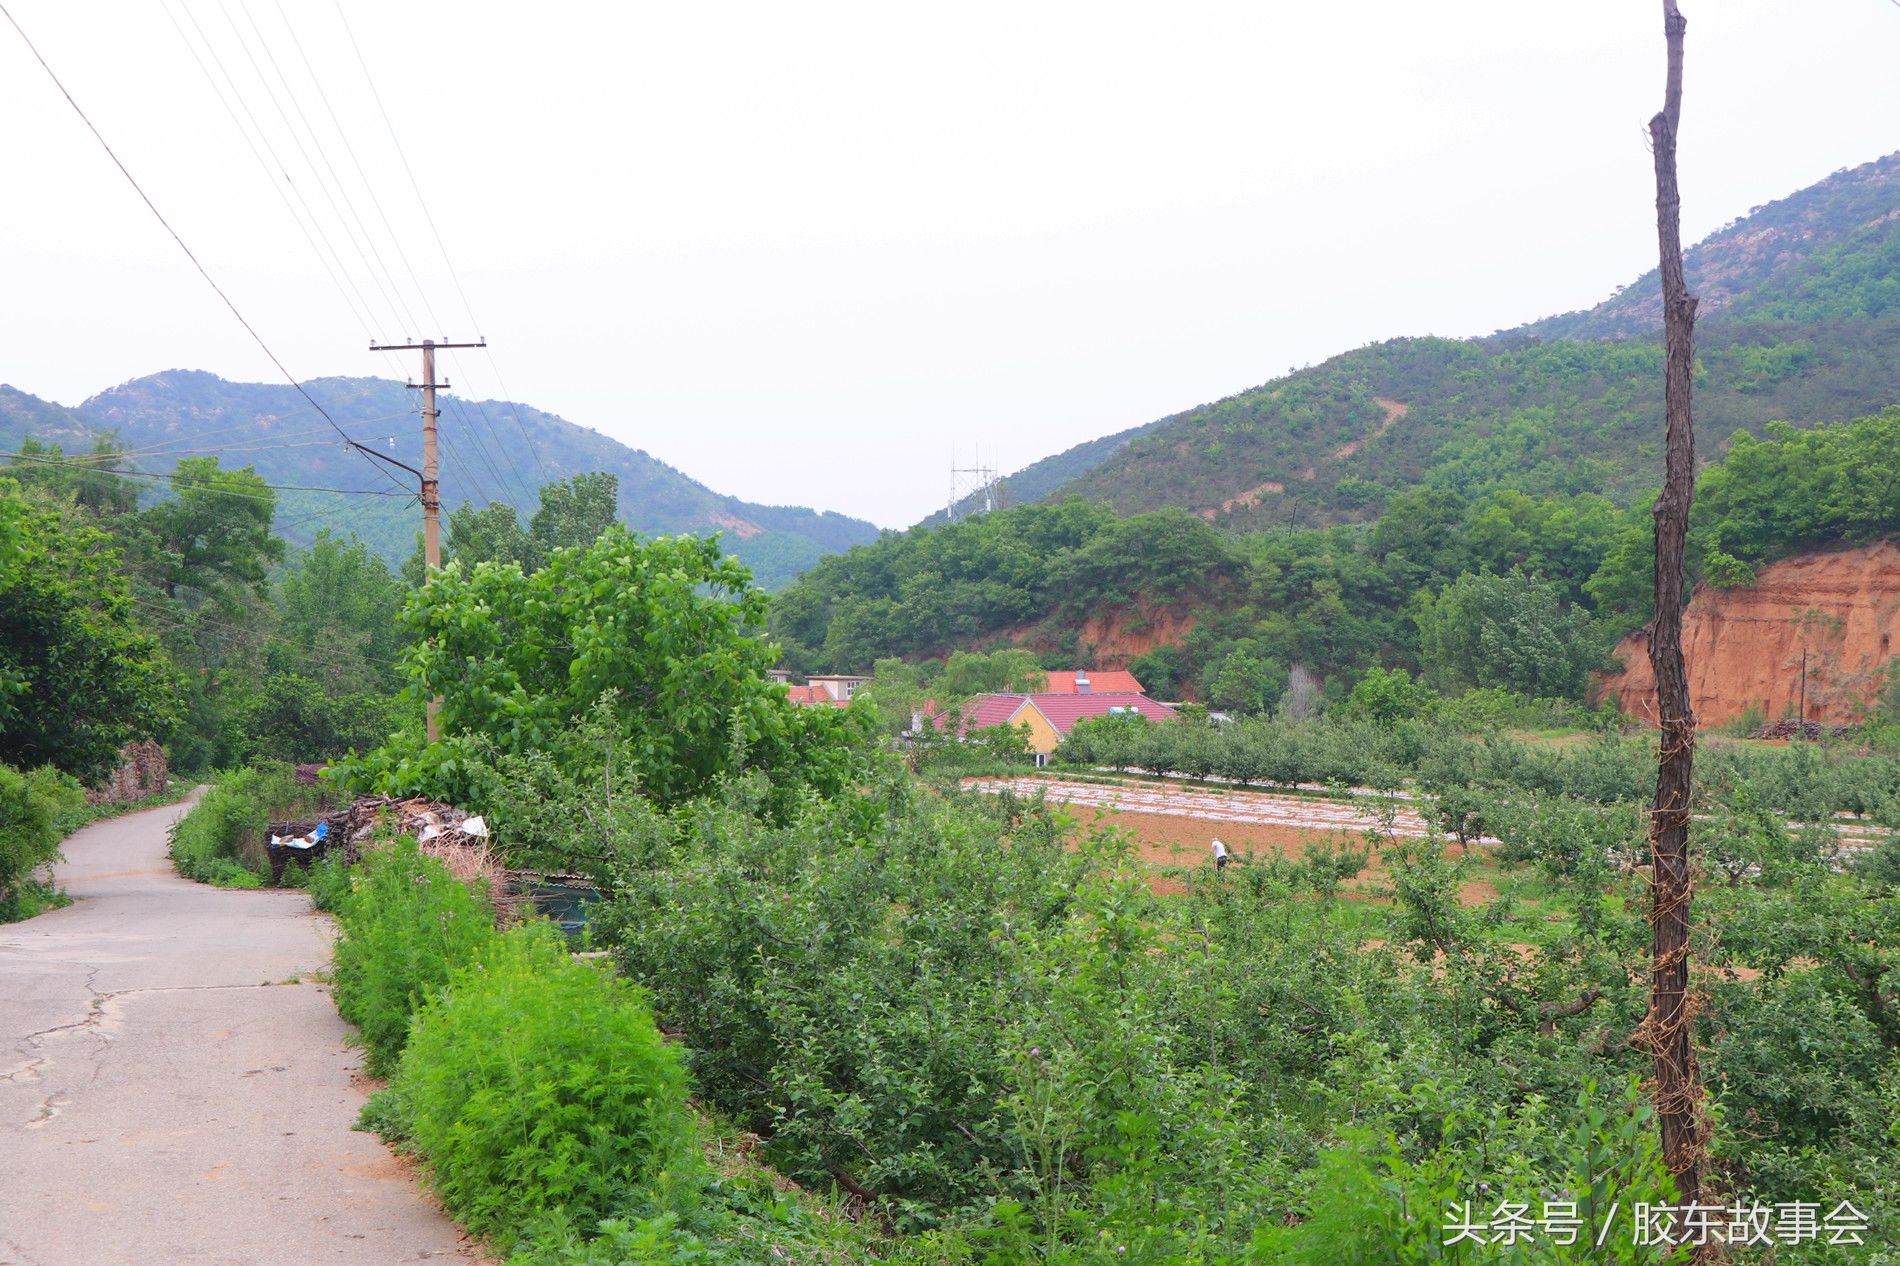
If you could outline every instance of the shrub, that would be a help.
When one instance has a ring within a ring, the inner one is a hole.
[[[0,764],[0,902],[9,902],[30,883],[36,869],[57,859],[62,834],[59,818],[84,803],[78,784],[49,766],[23,773],[8,765]]]
[[[422,855],[414,839],[404,836],[375,849],[339,891],[334,870],[313,877],[313,894],[334,903],[342,932],[334,953],[335,997],[339,1012],[360,1030],[368,1071],[379,1077],[394,1071],[420,1007],[447,983],[453,970],[468,962],[496,939],[491,907],[436,859]]]
[[[294,875],[300,878],[301,884],[309,894],[316,909],[332,913],[337,913],[351,890],[352,877],[350,868],[339,854],[321,858],[305,870],[286,873],[287,882]]]
[[[500,935],[477,960],[455,971],[448,988],[422,1008],[391,1088],[376,1099],[385,1122],[419,1154],[444,1206],[470,1230],[510,1249],[535,1222],[551,1218],[586,1227],[630,1205],[665,1205],[695,1156],[693,1124],[685,1106],[686,1078],[678,1057],[662,1040],[642,989],[571,957],[558,932],[549,924],[532,922]]]
[[[178,871],[188,878],[225,887],[261,887],[269,872],[263,852],[271,819],[314,812],[324,803],[319,789],[299,785],[290,766],[271,763],[238,770],[224,777],[197,805],[171,828],[170,854]]]

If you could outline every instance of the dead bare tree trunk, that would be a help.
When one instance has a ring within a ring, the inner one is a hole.
[[[1698,301],[1688,291],[1682,259],[1676,153],[1680,117],[1685,21],[1674,0],[1663,0],[1667,54],[1665,106],[1649,123],[1655,165],[1666,359],[1666,466],[1663,490],[1655,508],[1655,619],[1648,647],[1657,688],[1661,732],[1657,787],[1650,827],[1653,867],[1651,1002],[1643,1036],[1654,1060],[1654,1096],[1666,1165],[1675,1178],[1681,1203],[1698,1201],[1702,1139],[1701,1094],[1694,1056],[1688,986],[1691,879],[1688,848],[1695,733],[1681,642],[1686,536],[1695,478],[1692,403],[1693,332]]]

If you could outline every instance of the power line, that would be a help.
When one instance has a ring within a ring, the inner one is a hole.
[[[509,463],[509,469],[515,474],[517,487],[525,497],[524,504],[538,500],[538,491],[529,486],[525,476],[517,466]],[[484,405],[478,398],[468,402],[473,403],[485,427],[505,452],[506,444],[501,439],[498,430],[489,418]],[[450,352],[450,358],[459,373],[463,373],[463,366],[457,353]],[[522,428],[524,445],[539,464],[538,457]],[[466,419],[466,403],[461,409]]]
[[[188,438],[169,439],[144,447],[115,448],[105,451],[61,453],[63,459],[73,462],[96,462],[102,465],[128,459],[192,455],[214,455],[227,452],[263,451],[274,448],[309,447],[303,443],[277,443],[281,440],[301,440],[308,436],[325,433],[329,428],[321,426],[283,433],[268,440],[261,439],[256,443],[244,442],[250,437],[242,437],[226,445],[201,448],[184,448],[179,445],[193,444],[237,431],[253,429],[257,422],[252,421],[196,434]],[[408,412],[352,421],[354,426],[363,426],[413,415],[413,410]]]
[[[266,160],[250,130],[246,128],[207,65],[173,13],[168,0],[160,0],[166,15],[225,111],[263,171],[269,184],[289,213],[346,305],[367,334],[372,328],[366,312],[368,305],[358,290],[353,300],[350,291],[355,288],[354,280],[339,275],[340,259],[333,267],[334,249],[330,247],[330,257],[323,252],[328,245],[327,235],[321,247],[312,232],[313,225],[320,236],[323,231],[305,202],[301,216],[271,170],[273,161],[281,173],[283,167],[248,104],[243,99],[222,61],[187,6],[184,12],[205,43],[226,82],[271,156],[271,161]],[[302,193],[292,183],[291,190],[302,203]],[[287,172],[283,172],[286,184],[290,184]],[[310,224],[305,224],[305,217],[309,218]]]
[[[539,451],[529,436],[526,427],[522,422],[512,393],[509,389],[492,350],[484,348],[486,355],[500,387],[503,401],[508,404],[516,429],[533,460],[544,484],[553,481],[552,476],[542,462]],[[470,317],[472,323],[474,318],[471,312]]]
[[[296,91],[283,71],[270,45],[249,8],[240,4],[240,9],[284,92],[315,149],[351,218],[388,286],[388,292],[394,296],[395,305],[411,323],[411,329],[419,324],[383,258],[381,252],[364,222],[347,188],[337,172],[322,139],[310,122]],[[222,9],[224,0],[218,0]]]
[[[340,0],[335,1],[336,10],[390,138],[445,263],[471,323],[480,331],[479,323],[475,321],[466,293],[450,258],[417,179],[410,165],[358,43],[343,11]]]
[[[484,328],[473,312],[471,303],[417,178],[410,164],[359,44],[345,14],[340,0],[333,0],[335,9],[391,141],[470,323],[478,334]],[[516,428],[544,483],[551,478],[520,417],[493,351],[483,347],[500,386],[503,399],[509,404]]]
[[[381,271],[380,277],[372,270],[372,283],[381,290],[386,302],[394,302],[414,324],[414,313],[409,307],[401,285],[389,269],[364,218],[360,215],[351,192],[341,177],[313,123],[298,97],[298,92],[272,50],[270,42],[248,9],[245,14],[250,32],[276,76],[276,81],[295,113],[330,178],[330,184],[325,186],[324,194],[332,209],[340,217],[338,198],[354,222],[357,231],[351,234],[348,223],[343,226],[365,267],[370,267],[368,258],[363,255],[362,247],[365,243]],[[343,124],[288,14],[279,3],[277,8],[284,27],[337,135],[341,140],[363,188],[368,194],[377,215],[415,290],[424,309],[436,320],[436,315],[411,259],[407,254],[371,181],[347,129]],[[242,32],[238,31],[234,20],[220,0],[220,7],[277,112],[313,174],[323,184],[323,173],[318,170],[277,93],[264,78],[263,70]],[[463,411],[461,415],[468,440],[476,450],[474,454],[488,470],[497,487],[496,496],[508,497],[507,482],[499,467],[507,462],[498,463],[486,440]],[[481,486],[459,454],[450,453],[451,460],[475,497],[486,500],[494,499]],[[490,433],[494,433],[493,422],[488,422],[484,412],[484,420]],[[233,83],[233,91],[242,103],[242,94]],[[246,105],[246,110],[257,127],[255,115]]]
[[[333,493],[343,495],[385,497],[414,497],[414,493],[403,490],[389,492],[375,489],[363,490],[289,484],[262,483],[263,487],[275,490]],[[100,473],[101,467],[23,454],[0,454],[0,458],[8,462],[24,462]],[[175,481],[186,477],[176,472],[151,472],[139,470],[108,470],[104,472],[120,476]],[[187,489],[222,495],[274,502],[276,498],[188,483]]]
[[[465,489],[462,499],[465,503],[472,498],[476,501],[484,503],[494,499],[482,489],[472,470],[462,460],[457,448],[443,445],[440,452],[455,470]],[[412,404],[411,415],[419,416],[421,412],[420,390],[405,381],[405,386],[409,391]]]
[[[218,52],[216,45],[192,12],[186,0],[179,0],[180,6],[222,75],[234,99],[243,110],[283,181],[295,198],[323,246],[360,306],[358,317],[366,329],[374,325],[373,306],[349,270],[318,215],[305,196],[300,185],[291,177],[289,167],[270,140],[269,133],[252,109],[242,89]],[[256,64],[240,41],[240,46],[257,72]],[[275,188],[276,180],[267,169],[267,176]]]
[[[216,0],[234,39],[267,97],[342,231],[375,288],[381,292],[386,312],[394,318],[397,314],[397,305],[382,284],[328,184],[323,181],[321,173],[277,92],[273,87],[254,51],[223,0]]]
[[[346,129],[339,118],[281,0],[277,0],[275,6],[282,22],[326,111],[385,230],[415,289],[425,311],[438,330],[444,327],[429,301],[428,294],[406,252],[366,172]]]
[[[281,0],[277,0],[275,6],[286,31],[349,159],[412,285],[423,308],[440,329],[441,321],[430,302],[428,293],[390,220],[350,136],[349,129],[345,128]],[[247,20],[269,59],[318,152],[376,259],[392,292],[413,323],[414,315],[403,296],[401,285],[387,267],[370,231],[357,211],[350,193],[342,181],[296,96],[296,92],[282,72],[257,22],[247,11]],[[476,448],[475,456],[488,471],[500,496],[512,497],[502,467],[514,470],[516,487],[525,491],[525,500],[532,501],[535,494],[513,464],[503,459],[498,460],[489,442],[492,438],[505,454],[506,447],[485,409],[476,401],[481,423],[479,429],[468,416],[465,407],[452,401],[452,407],[461,424],[466,438]],[[525,428],[519,428],[526,443]],[[455,358],[456,366],[460,368],[459,358]],[[457,459],[456,466],[465,465]],[[471,488],[477,482],[470,479]],[[385,112],[386,127],[389,122]]]
[[[79,105],[4,3],[0,3],[0,14],[6,17],[45,72],[151,212],[191,262],[199,274],[218,296],[269,359],[304,398],[346,441],[369,457],[380,457],[351,439],[284,364],[219,285],[162,213]],[[398,487],[402,487],[387,470],[378,465],[377,470]]]
[[[462,432],[471,443],[476,454],[495,481],[501,497],[512,500],[514,495],[510,491],[491,454],[485,438],[474,426],[467,412],[466,403],[451,395],[449,404]],[[521,484],[521,477],[516,473],[517,491]]]

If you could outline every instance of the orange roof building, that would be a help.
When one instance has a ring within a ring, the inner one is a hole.
[[[1041,693],[1067,695],[1101,693],[1130,694],[1145,694],[1144,689],[1132,673],[1122,670],[1078,670],[1071,672],[1049,671],[1047,688]]]

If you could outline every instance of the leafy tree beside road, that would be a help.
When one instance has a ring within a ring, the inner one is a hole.
[[[13,523],[15,543],[0,573],[0,761],[24,769],[48,764],[84,779],[108,769],[122,744],[160,732],[178,716],[178,676],[135,608],[118,547],[109,533],[85,521],[78,512],[0,479],[0,517]]]
[[[629,759],[637,790],[666,805],[705,791],[722,775],[762,768],[787,783],[834,791],[846,785],[857,769],[868,717],[856,709],[800,708],[766,674],[779,652],[759,635],[767,600],[746,569],[706,539],[675,537],[643,540],[613,526],[588,548],[555,549],[531,576],[513,561],[448,566],[412,596],[402,616],[413,642],[404,659],[413,700],[440,696],[441,741],[427,746],[418,730],[399,734],[349,768],[350,775],[377,789],[422,794],[477,807],[486,801],[485,777],[497,758],[543,754],[567,771],[603,771],[620,755]],[[612,715],[612,753],[582,735],[581,721],[603,707]]]

